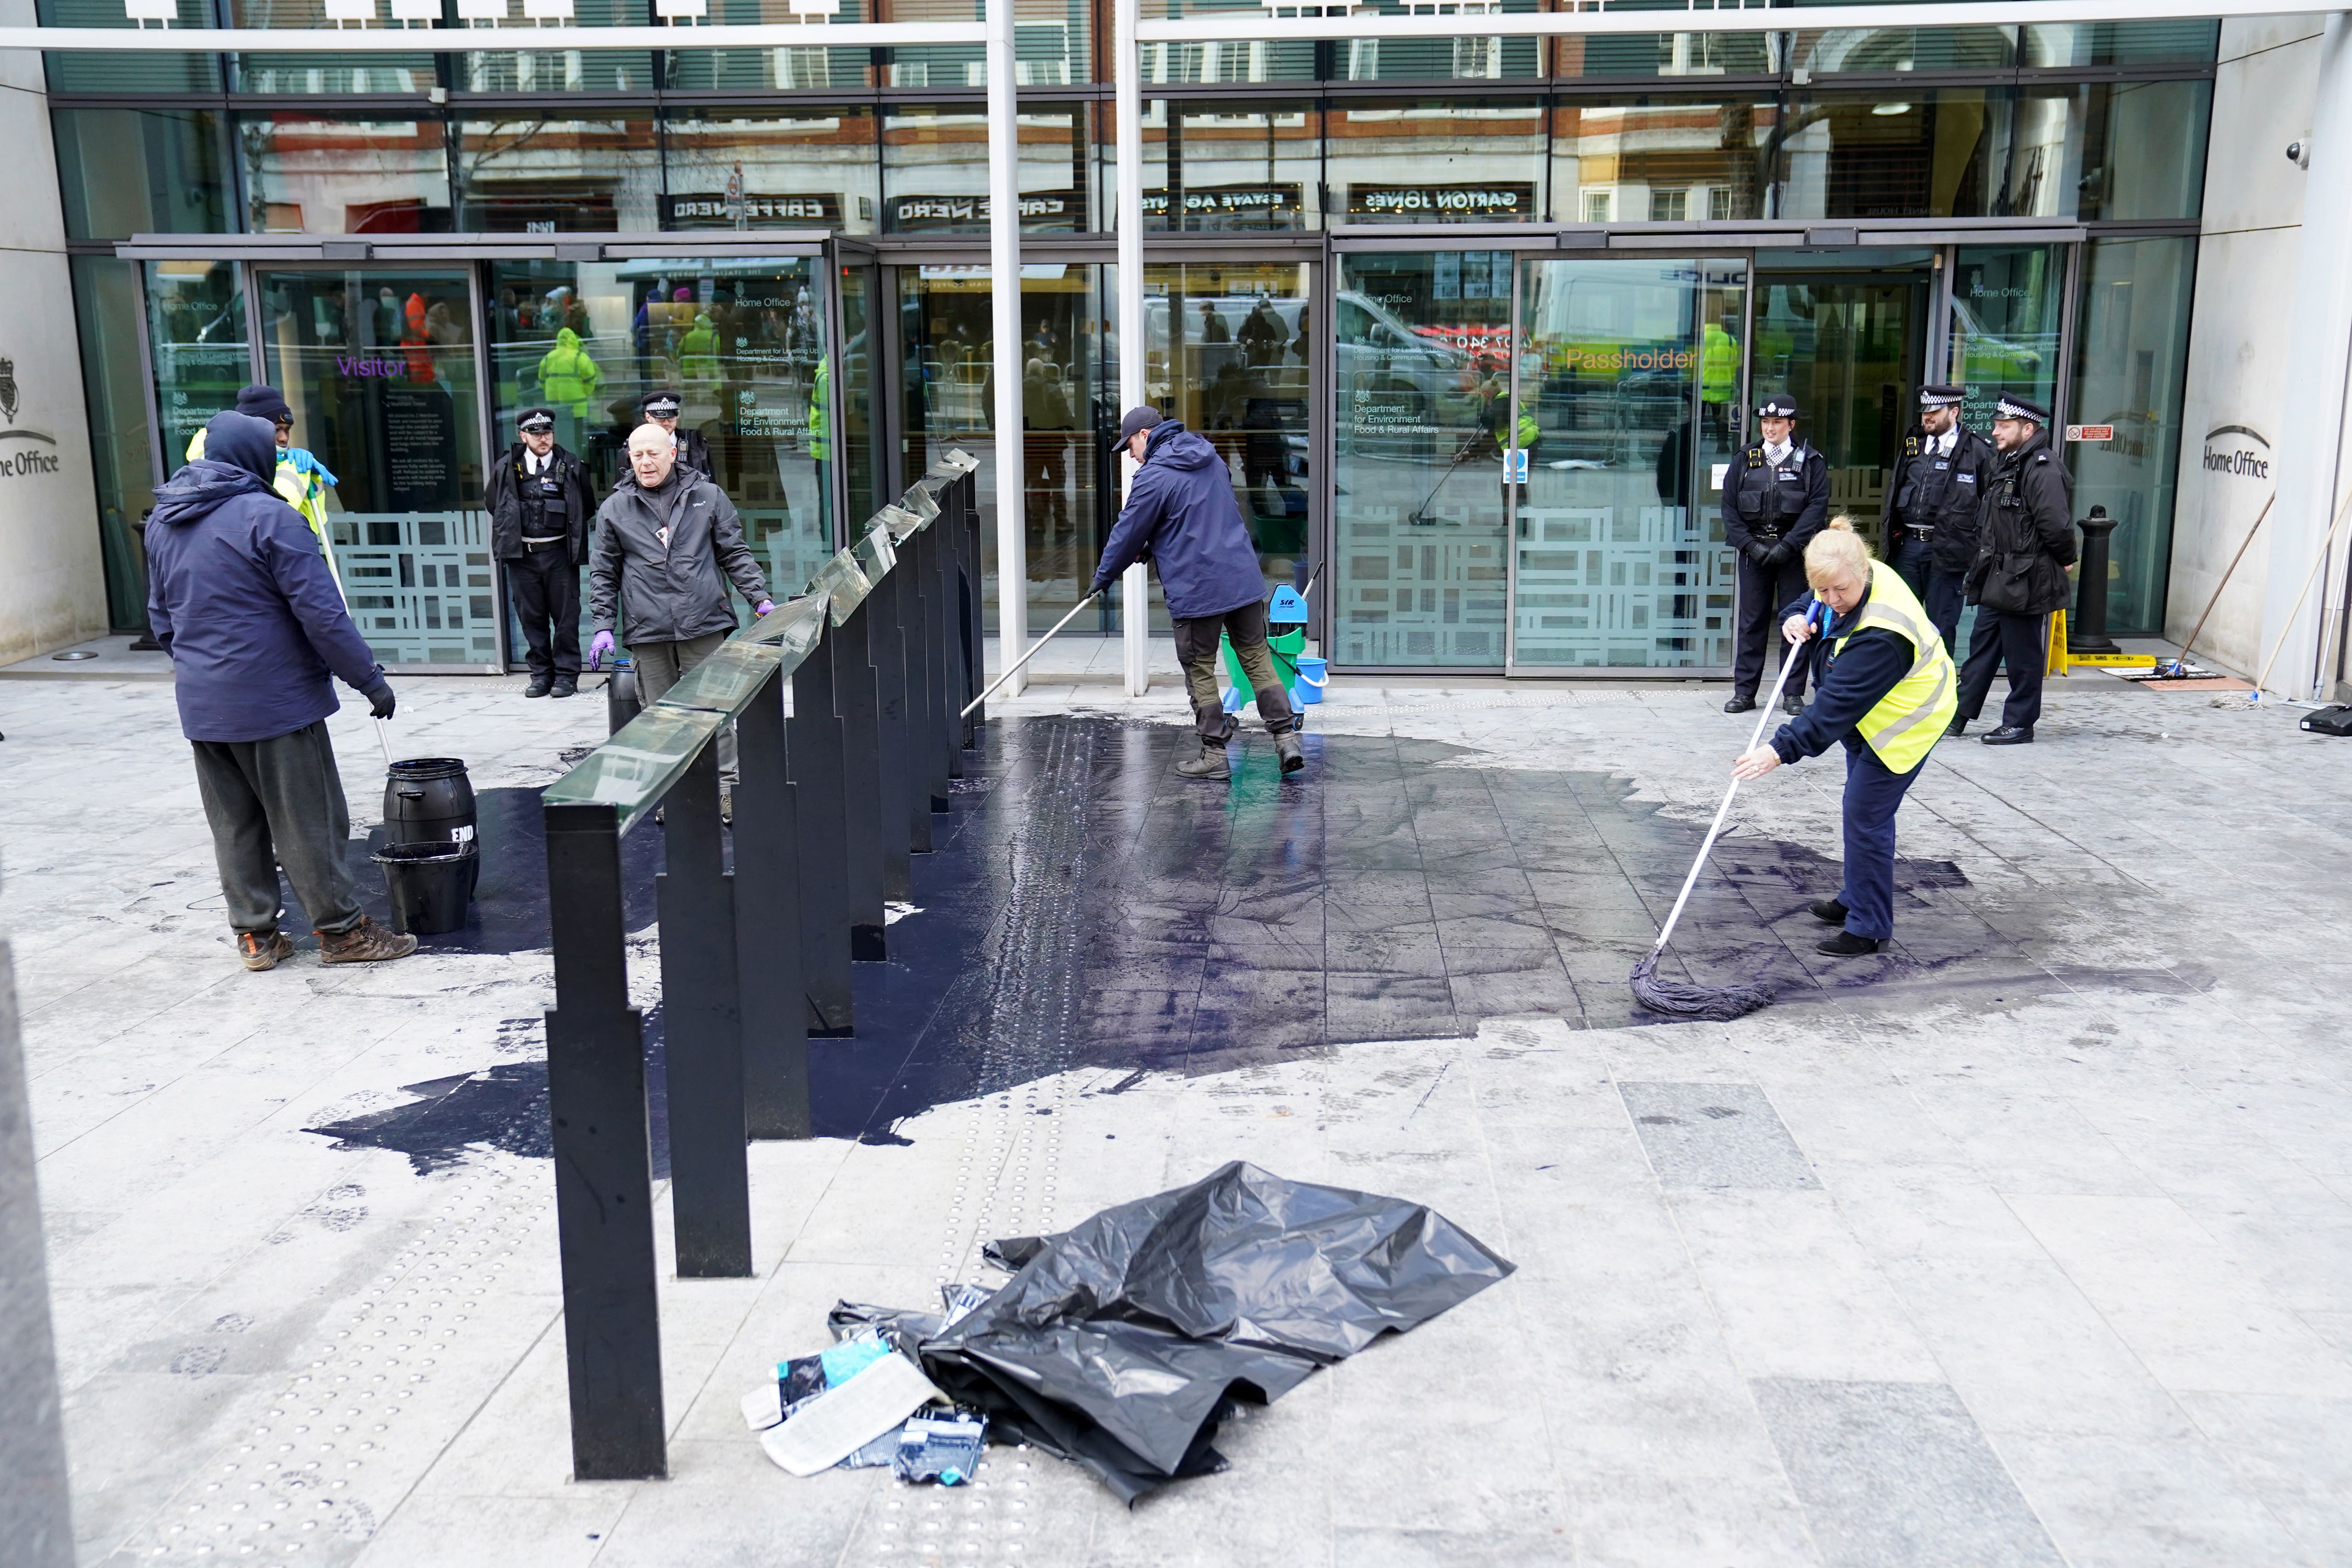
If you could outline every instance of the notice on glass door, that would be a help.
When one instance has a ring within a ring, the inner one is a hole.
[[[456,426],[453,400],[440,388],[386,385],[381,389],[382,440],[387,510],[442,510],[457,506]]]

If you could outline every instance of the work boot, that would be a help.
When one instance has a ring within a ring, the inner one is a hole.
[[[562,699],[576,696],[578,688],[576,675],[559,675],[554,679],[550,694],[553,699]]]
[[[270,970],[295,952],[294,944],[283,932],[273,931],[266,933],[246,932],[238,933],[236,944],[241,961],[248,971],[259,972]]]
[[[1791,715],[1802,715],[1806,706],[1805,700],[1801,694],[1792,692],[1783,695],[1782,703],[1783,710]]]
[[[523,694],[528,699],[537,699],[549,697],[552,683],[551,676],[533,674]]]
[[[417,940],[414,935],[391,931],[363,914],[353,925],[340,932],[319,931],[321,963],[327,964],[383,961],[405,957],[416,951]]]
[[[1849,911],[1840,900],[1833,900],[1814,901],[1809,907],[1811,913],[1818,920],[1832,925],[1843,925],[1848,916]]]
[[[1231,777],[1225,746],[1203,741],[1197,757],[1180,761],[1175,765],[1175,771],[1181,775],[1192,778],[1225,780]]]
[[[1274,738],[1280,763],[1280,771],[1285,775],[1304,770],[1306,763],[1300,742],[1296,731],[1280,733]]]
[[[722,786],[720,793],[720,806],[722,824],[731,827],[732,822],[732,788]]]
[[[2007,745],[2032,743],[2034,737],[2032,727],[2019,727],[2005,724],[1979,738],[1982,743],[1989,745]]]
[[[1969,721],[1967,718],[1956,715],[1949,723],[1947,730],[1947,736],[1958,736],[1964,734]]]
[[[1884,944],[1881,940],[1858,936],[1848,932],[1842,932],[1817,944],[1816,951],[1826,955],[1842,957],[1865,955],[1878,952]]]
[[[1723,710],[1727,713],[1740,713],[1751,710],[1757,706],[1753,695],[1736,693],[1723,704]]]

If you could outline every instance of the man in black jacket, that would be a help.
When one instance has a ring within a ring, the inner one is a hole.
[[[1722,511],[1727,541],[1738,553],[1738,598],[1733,693],[1723,710],[1735,713],[1753,710],[1769,648],[1780,641],[1776,632],[1779,607],[1808,591],[1802,562],[1805,544],[1827,524],[1829,489],[1826,458],[1793,434],[1800,409],[1791,395],[1778,394],[1765,399],[1756,409],[1762,440],[1745,448],[1727,468],[1722,491]],[[1801,663],[1790,671],[1782,705],[1790,713],[1802,712],[1805,670]]]
[[[701,429],[678,429],[681,403],[678,394],[667,391],[650,392],[640,401],[645,418],[671,434],[677,461],[708,478],[716,478],[707,439]]]
[[[579,626],[580,605],[579,569],[587,555],[587,525],[596,505],[584,464],[555,442],[553,409],[541,405],[524,410],[517,423],[521,438],[494,465],[485,488],[495,553],[502,564],[514,612],[523,627],[530,675],[526,698],[575,696],[580,665]]]
[[[1920,420],[1906,436],[1893,481],[1886,487],[1882,520],[1886,558],[1922,602],[1948,652],[1958,658],[1955,642],[1965,580],[1977,551],[1979,517],[1984,497],[1990,492],[1998,458],[1992,444],[1959,422],[1963,387],[1930,384],[1920,388]]]
[[[1993,484],[1980,514],[1979,548],[1967,582],[1968,597],[1980,607],[1959,681],[1958,710],[1949,731],[1958,734],[1980,713],[1997,668],[2006,663],[2010,684],[2000,727],[1981,738],[1989,745],[2031,743],[2040,711],[2050,612],[2064,607],[2069,587],[2065,568],[2076,560],[2077,543],[2071,514],[2071,479],[2048,438],[2049,411],[2005,393],[1997,405],[1993,438],[2000,453]]]

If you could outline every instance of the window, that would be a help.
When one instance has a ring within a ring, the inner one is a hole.
[[[871,234],[880,226],[874,113],[860,107],[811,107],[785,114],[730,112],[723,119],[671,118],[666,127],[666,189],[661,200],[662,227],[674,230],[786,228]]]
[[[52,114],[67,235],[73,239],[124,238],[137,233],[229,232],[236,227],[225,116],[214,111],[182,110],[66,109]]]
[[[1666,190],[1653,188],[1650,194],[1649,216],[1652,222],[1678,222],[1686,220],[1688,194],[1685,190]]]
[[[289,115],[238,117],[239,146],[246,170],[248,230],[258,233],[446,233],[451,226],[449,172],[442,121],[432,119],[373,122]]]
[[[1583,221],[1589,224],[1606,224],[1611,221],[1612,205],[1612,193],[1605,191],[1588,191],[1583,194]]]

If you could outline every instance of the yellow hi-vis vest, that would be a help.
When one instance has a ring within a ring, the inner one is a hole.
[[[1869,598],[1853,624],[1841,631],[1832,647],[1832,658],[1853,634],[1874,627],[1892,630],[1909,641],[1915,649],[1915,660],[1904,678],[1858,722],[1855,730],[1891,772],[1906,774],[1921,763],[1957,714],[1957,678],[1952,661],[1927,612],[1900,574],[1884,562],[1874,561]]]

